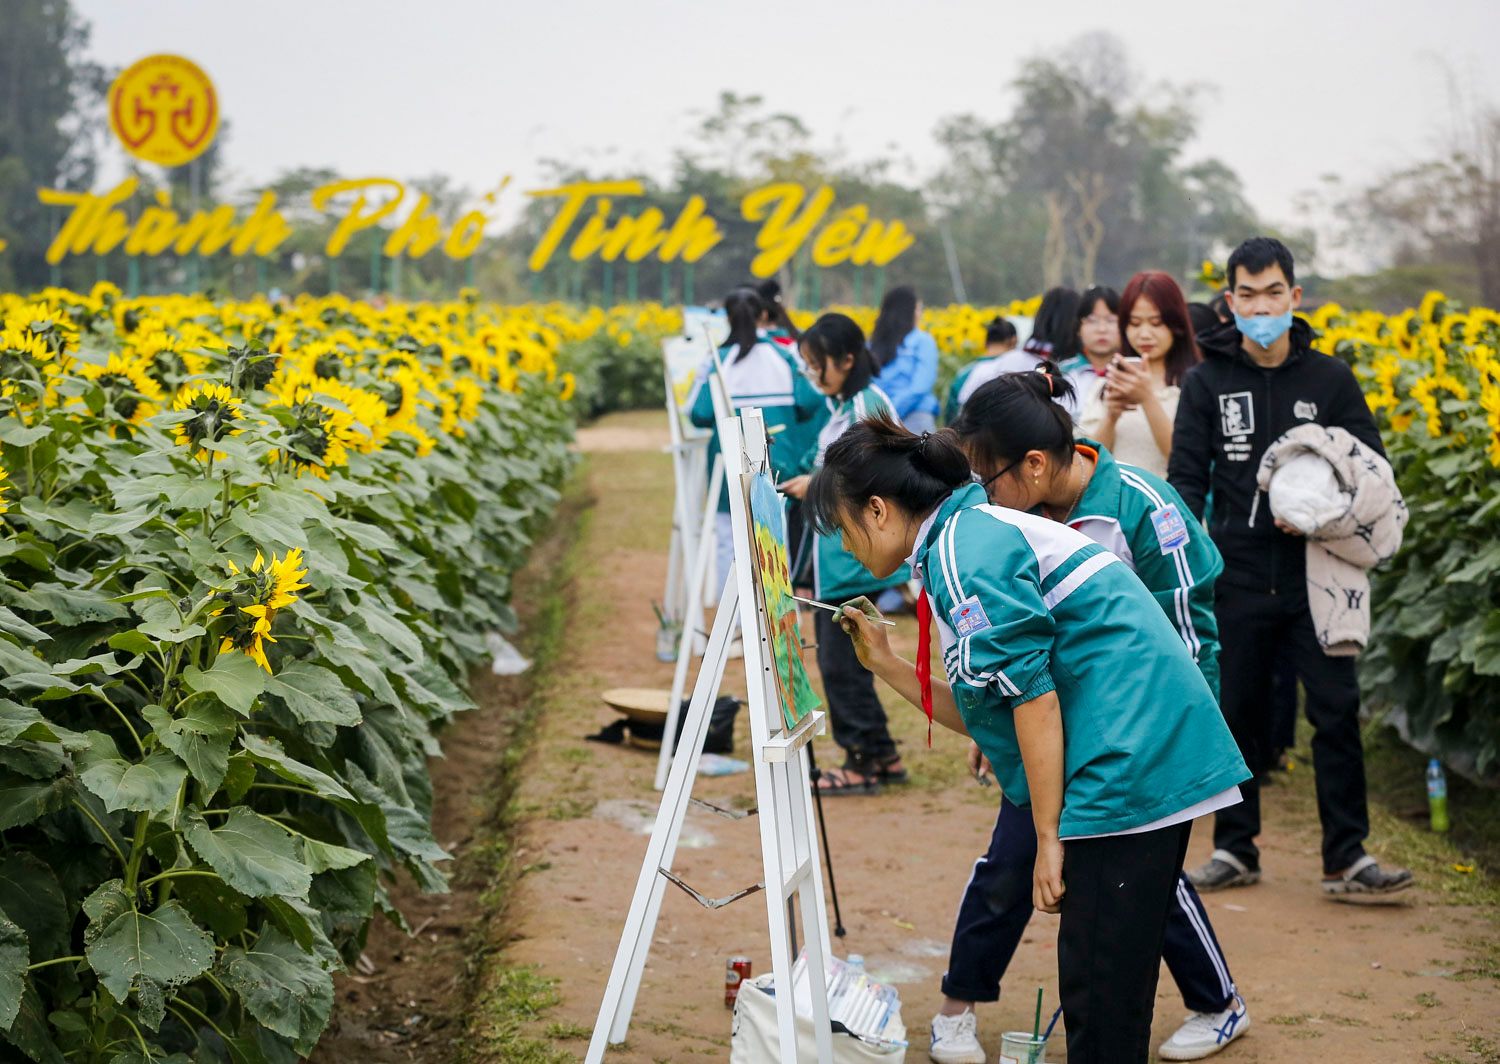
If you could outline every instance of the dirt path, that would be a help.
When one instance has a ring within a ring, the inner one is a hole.
[[[525,762],[515,806],[523,821],[510,866],[524,869],[503,924],[504,951],[483,959],[470,956],[461,924],[476,903],[462,893],[439,901],[412,973],[366,1021],[358,996],[340,1014],[367,1033],[322,1060],[449,1060],[440,1031],[423,1038],[382,1035],[395,1051],[374,1054],[369,1033],[405,1015],[431,1015],[467,964],[492,984],[528,967],[556,983],[560,1002],[519,1027],[570,1060],[582,1057],[656,810],[654,753],[582,741],[582,737],[617,718],[597,697],[608,686],[669,687],[672,667],[655,662],[652,602],[662,593],[671,477],[660,414],[616,416],[581,434],[587,493],[595,500],[574,576],[579,592],[565,613],[562,659],[546,679],[536,742]],[[1387,1061],[1451,1064],[1500,1060],[1494,914],[1453,902],[1454,892],[1423,888],[1405,906],[1374,909],[1334,905],[1319,898],[1316,818],[1305,769],[1266,791],[1265,883],[1208,899],[1209,909],[1253,1016],[1251,1034],[1219,1059],[1231,1062],[1282,1062],[1316,1057],[1322,1064]],[[827,802],[828,829],[847,935],[834,950],[863,953],[873,974],[899,984],[913,1041],[908,1061],[926,1061],[927,1020],[940,1002],[939,985],[958,896],[992,826],[997,793],[977,787],[962,771],[963,742],[939,728],[927,750],[919,713],[887,699],[914,780],[881,796]],[[611,1051],[611,1062],[727,1059],[730,1018],[721,1001],[725,957],[749,954],[759,974],[769,966],[763,895],[711,913],[669,889],[626,1046]],[[729,822],[694,812],[689,818],[675,866],[687,881],[717,897],[761,879],[757,829],[752,821]],[[1037,916],[1006,980],[1002,1001],[980,1009],[981,1037],[994,1058],[1001,1030],[1029,1027],[1036,986],[1056,1002],[1055,919]],[[753,778],[744,774],[698,782],[694,793],[722,803],[753,799]],[[483,776],[457,781],[439,766],[438,784],[472,821]],[[1158,1042],[1177,1024],[1182,1005],[1164,972],[1156,1013]],[[481,732],[458,731],[460,743],[477,743],[446,768],[501,756]],[[374,937],[382,971],[406,940],[383,930]],[[914,626],[904,619],[896,637],[910,653]],[[825,738],[818,749],[824,764],[837,764],[837,750]],[[1210,848],[1201,826],[1191,859],[1202,859]],[[344,982],[340,995],[369,995],[370,987]],[[1424,880],[1435,887],[1444,868],[1436,857]],[[747,728],[741,719],[736,754],[746,755]],[[1049,1059],[1067,1059],[1058,1038]],[[446,826],[464,832],[462,816]]]

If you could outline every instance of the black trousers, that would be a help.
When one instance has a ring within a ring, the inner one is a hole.
[[[1274,745],[1273,679],[1278,660],[1289,664],[1305,688],[1307,716],[1314,729],[1312,752],[1318,810],[1323,831],[1322,857],[1325,874],[1343,871],[1360,858],[1369,829],[1364,762],[1358,717],[1360,697],[1354,659],[1328,657],[1318,644],[1305,596],[1259,593],[1219,583],[1216,593],[1216,615],[1223,642],[1220,653],[1223,712],[1251,772],[1257,777],[1269,769]],[[1251,868],[1259,868],[1259,852],[1255,842],[1261,828],[1259,785],[1254,778],[1240,785],[1244,801],[1217,813],[1214,834],[1215,847],[1230,853]]]
[[[1191,830],[1191,822],[1149,832],[1064,842],[1064,891],[1058,941],[1059,990],[1067,1034],[1069,1064],[1148,1064],[1155,996],[1169,910],[1173,905]]]
[[[860,764],[869,760],[887,761],[895,756],[896,750],[884,708],[878,698],[873,674],[860,663],[851,638],[839,626],[833,614],[822,609],[814,611],[818,666],[822,677],[833,737],[836,743],[846,751],[852,764]]]
[[[961,901],[942,989],[944,995],[961,1001],[988,1002],[999,1000],[1001,982],[1033,913],[1032,891],[1037,839],[1031,812],[1003,798],[988,850],[976,863]],[[1190,1012],[1217,1012],[1227,1007],[1235,993],[1235,985],[1203,904],[1185,876],[1179,875],[1168,911],[1162,954]]]

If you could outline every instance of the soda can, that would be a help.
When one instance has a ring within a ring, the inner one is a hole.
[[[725,984],[725,1007],[734,1007],[741,983],[751,977],[752,961],[748,956],[738,955],[729,958],[726,963]]]

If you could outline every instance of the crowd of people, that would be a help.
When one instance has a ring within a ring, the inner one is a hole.
[[[1001,979],[1035,907],[1059,915],[1059,981],[1070,1061],[1147,1061],[1159,962],[1165,959],[1190,1016],[1157,1051],[1162,1060],[1198,1060],[1222,1051],[1247,1031],[1251,1019],[1198,893],[1250,886],[1261,878],[1259,783],[1291,742],[1299,681],[1308,720],[1323,842],[1320,890],[1333,899],[1378,898],[1411,886],[1411,872],[1380,866],[1363,848],[1369,829],[1354,656],[1328,638],[1317,579],[1310,590],[1306,542],[1265,498],[1261,459],[1298,426],[1317,426],[1377,476],[1384,460],[1380,437],[1351,370],[1312,349],[1291,253],[1278,240],[1255,236],[1229,255],[1226,290],[1210,304],[1189,304],[1170,274],[1142,271],[1123,286],[1047,292],[1027,334],[1002,317],[989,324],[984,355],[965,367],[939,403],[937,344],[920,327],[922,300],[909,286],[888,291],[868,340],[851,318],[829,312],[799,337],[772,285],[735,291],[724,301],[732,330],[719,359],[733,405],[762,407],[774,434],[771,462],[790,507],[799,582],[843,611],[816,617],[817,657],[833,733],[846,758],[817,782],[824,796],[868,796],[908,778],[875,686],[880,679],[934,721],[972,738],[971,770],[998,778],[1002,796],[990,842],[964,886],[929,1055],[940,1064],[984,1063],[974,1005],[997,1000]],[[880,614],[904,607],[916,612],[921,650],[914,664],[893,653]],[[1212,813],[1214,849],[1206,864],[1184,869],[1192,821]],[[713,410],[702,389],[693,418],[712,427]],[[943,668],[934,670],[926,649],[934,625]]]

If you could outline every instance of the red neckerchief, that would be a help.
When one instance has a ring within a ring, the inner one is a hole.
[[[927,592],[923,589],[919,595],[916,610],[919,643],[917,648],[916,673],[920,688],[921,707],[928,719],[927,747],[931,747],[933,712],[933,704],[930,650],[931,607]]]

